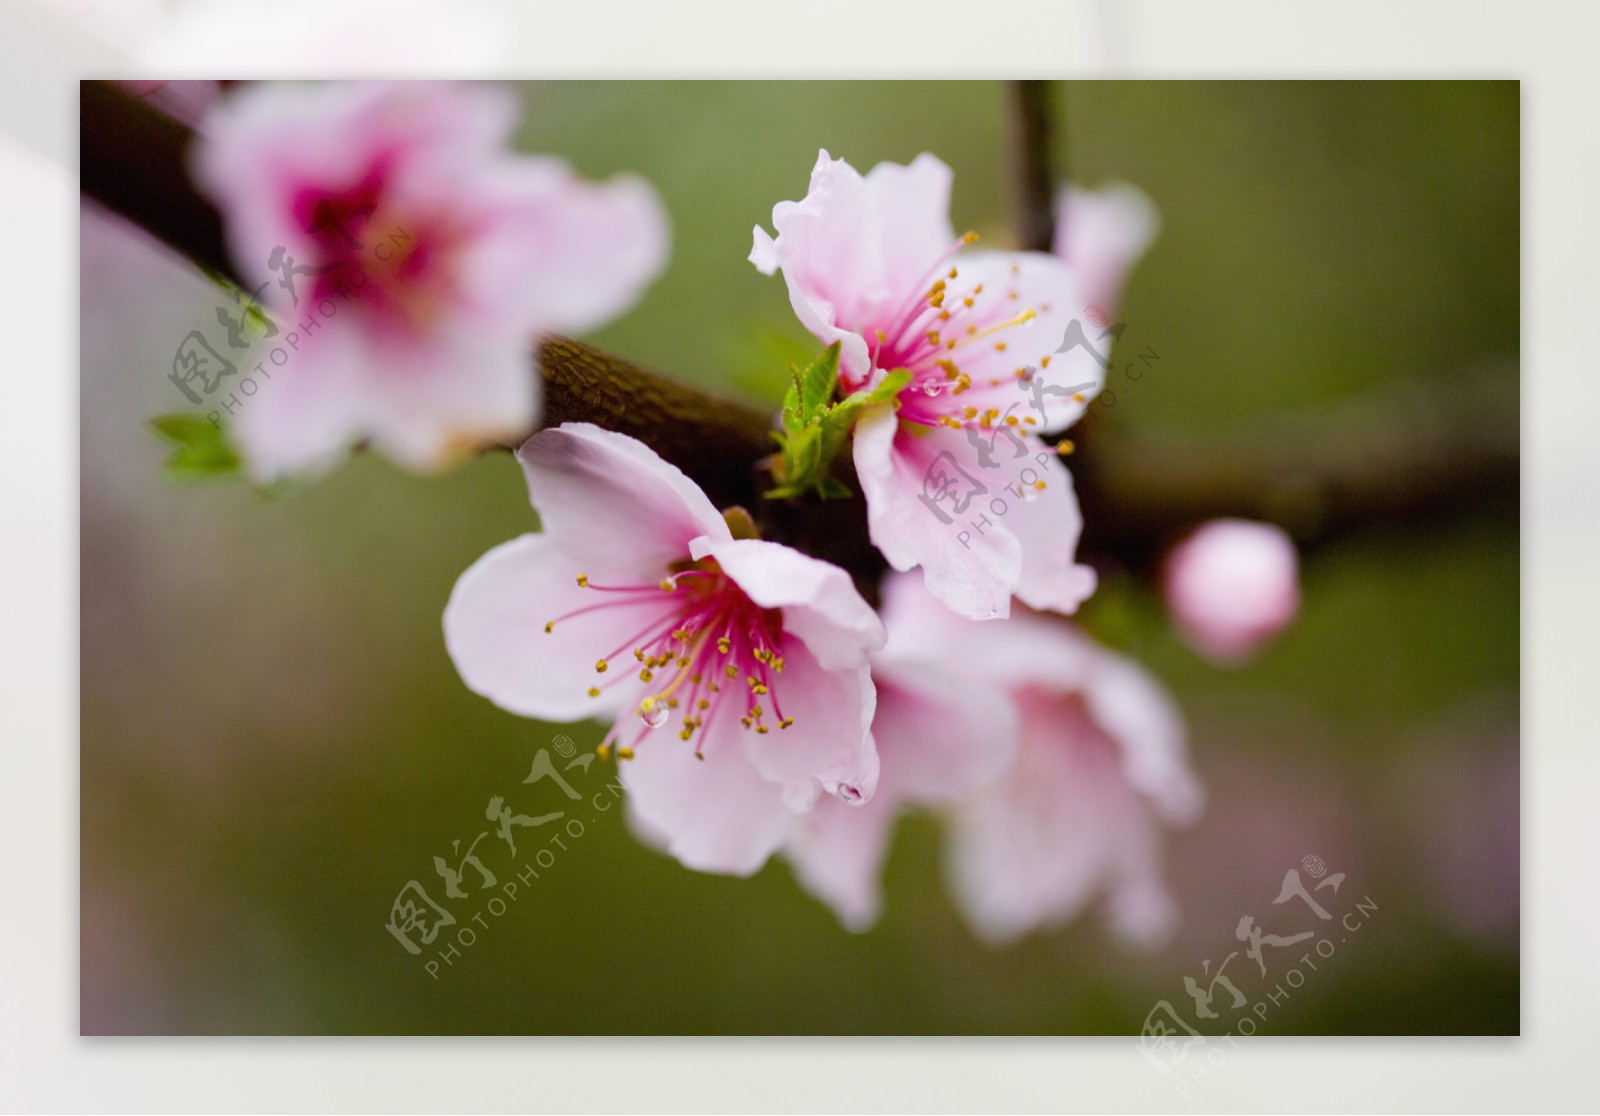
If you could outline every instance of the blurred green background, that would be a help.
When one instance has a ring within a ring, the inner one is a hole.
[[[1519,1030],[1518,524],[1496,505],[1410,528],[1358,532],[1320,547],[1306,562],[1301,620],[1251,668],[1225,672],[1198,659],[1171,634],[1149,585],[1116,590],[1119,640],[1177,693],[1211,805],[1203,822],[1170,840],[1169,873],[1185,914],[1180,936],[1158,954],[1127,954],[1092,920],[994,952],[970,937],[942,890],[937,825],[920,816],[901,823],[890,858],[885,918],[867,935],[844,932],[777,861],[749,881],[694,874],[632,840],[618,812],[575,811],[587,827],[501,918],[486,914],[474,944],[435,979],[384,930],[392,900],[413,877],[440,897],[431,859],[481,831],[488,797],[555,810],[520,784],[535,751],[563,731],[588,749],[601,727],[540,725],[503,712],[463,688],[443,648],[439,616],[456,577],[485,550],[534,524],[519,471],[502,455],[426,480],[365,457],[291,497],[265,502],[240,485],[170,486],[145,420],[177,406],[164,374],[178,339],[211,321],[211,290],[185,266],[95,211],[82,234],[81,717],[82,1027],[85,1033],[984,1034],[1134,1033],[1157,999],[1186,1005],[1182,979],[1230,952],[1240,915],[1268,916],[1285,870],[1316,853],[1379,909],[1261,1025],[1261,1033],[1515,1033]],[[1514,83],[1085,83],[1060,86],[1058,156],[1081,185],[1124,179],[1147,191],[1165,218],[1161,238],[1132,276],[1122,307],[1127,342],[1160,350],[1158,368],[1120,394],[1113,421],[1143,438],[1206,438],[1221,451],[1281,407],[1327,407],[1399,380],[1435,386],[1487,365],[1515,377],[1519,342],[1519,87]],[[1003,244],[1008,229],[1004,90],[996,83],[561,83],[527,86],[521,149],[559,153],[594,178],[632,170],[657,185],[674,220],[673,261],[637,309],[590,340],[645,364],[717,389],[776,400],[785,371],[761,356],[771,334],[802,339],[779,279],[763,279],[747,262],[751,227],[803,192],[819,146],[864,169],[932,150],[956,170],[953,222]],[[516,872],[493,836],[479,850],[503,881]],[[589,794],[610,780],[598,765],[579,783]]]

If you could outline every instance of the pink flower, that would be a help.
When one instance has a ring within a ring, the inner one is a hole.
[[[956,237],[947,218],[952,173],[940,160],[924,153],[909,166],[881,163],[865,177],[825,151],[818,157],[806,199],[774,206],[775,237],[756,227],[751,261],[766,275],[782,268],[792,305],[802,324],[823,343],[841,342],[840,383],[845,393],[876,382],[895,368],[912,373],[894,408],[876,407],[855,428],[854,459],[866,502],[872,540],[896,571],[922,566],[929,591],[959,613],[977,619],[1007,616],[1013,594],[1032,607],[1070,612],[1094,590],[1094,572],[1072,560],[1082,524],[1068,471],[1039,434],[1064,428],[1080,416],[1103,379],[1099,363],[1084,346],[1065,344],[1084,299],[1071,267],[1044,253],[962,252],[975,236]]]
[[[1056,235],[1052,250],[1078,272],[1085,300],[1110,315],[1115,313],[1128,272],[1150,246],[1160,228],[1160,216],[1148,198],[1134,186],[1120,183],[1092,192],[1071,185],[1059,192],[1056,202]]]
[[[517,112],[514,96],[500,87],[376,84],[300,88],[264,85],[227,100],[207,119],[195,159],[196,178],[224,212],[230,249],[244,274],[260,281],[259,297],[280,329],[253,372],[228,385],[239,442],[253,471],[263,477],[328,467],[351,442],[367,438],[402,464],[416,468],[434,467],[473,443],[515,436],[535,424],[539,400],[530,347],[538,332],[592,328],[628,307],[663,266],[669,236],[660,202],[648,184],[626,176],[605,184],[583,183],[559,158],[514,156],[504,149]]]
[[[1218,519],[1203,525],[1173,551],[1167,562],[1165,584],[1166,601],[1180,632],[1198,652],[1224,665],[1239,665],[1291,622],[1299,610],[1300,596],[1297,555],[1293,542],[1283,530],[1271,524],[1233,519]]]
[[[459,579],[443,617],[447,647],[467,686],[514,713],[551,720],[614,716],[601,752],[616,748],[634,814],[684,865],[704,871],[749,875],[781,844],[796,813],[812,808],[823,790],[853,803],[873,796],[879,764],[870,729],[876,700],[866,656],[886,639],[882,624],[843,571],[777,544],[735,535],[696,484],[640,442],[587,424],[568,424],[535,434],[518,453],[545,530],[503,544],[483,556]]]
[[[1197,816],[1203,796],[1186,760],[1185,732],[1179,714],[1165,691],[1133,662],[1100,646],[1058,619],[1019,612],[1003,623],[976,624],[957,618],[907,578],[891,576],[885,587],[884,616],[893,636],[959,664],[964,675],[1003,691],[1015,709],[1019,745],[1004,772],[962,800],[951,813],[949,875],[954,895],[979,937],[998,945],[1034,930],[1062,926],[1103,895],[1110,923],[1120,935],[1140,942],[1160,940],[1171,928],[1174,907],[1159,874],[1161,824],[1187,824]]]

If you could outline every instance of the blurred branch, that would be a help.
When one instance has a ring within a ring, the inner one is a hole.
[[[1179,534],[1210,517],[1234,515],[1278,521],[1311,547],[1371,526],[1412,531],[1428,517],[1516,506],[1519,491],[1518,376],[1515,364],[1435,383],[1404,381],[1337,407],[1265,417],[1245,433],[1197,442],[1131,437],[1092,413],[1073,436],[1080,446],[1071,463],[1086,525],[1082,551],[1094,563],[1146,572]],[[868,591],[885,566],[867,536],[864,500],[772,502],[759,498],[768,481],[760,464],[772,451],[770,411],[718,398],[571,339],[548,335],[538,343],[547,425],[583,420],[639,438],[698,482],[719,506],[742,504],[759,515],[765,534],[848,568]],[[191,130],[108,82],[84,82],[81,103],[81,186],[84,194],[109,207],[198,264],[247,285],[226,256],[219,213],[192,187],[186,172]],[[1048,247],[1051,239],[1046,83],[1017,83],[1014,89],[1029,247]],[[860,491],[846,454],[837,469],[852,491]]]
[[[1401,377],[1343,401],[1253,416],[1247,429],[1197,438],[1168,435],[1139,436],[1086,423],[1095,451],[1072,458],[1085,522],[1084,548],[1136,570],[1148,570],[1183,528],[1214,517],[1231,516],[1272,521],[1288,530],[1307,551],[1360,531],[1384,529],[1410,535],[1447,517],[1468,513],[1515,514],[1520,498],[1519,368],[1515,361],[1421,378]]]
[[[1065,177],[1051,167],[1053,139],[1050,101],[1057,91],[1057,82],[1029,80],[1006,82],[1012,152],[1013,172],[1012,177],[1018,246],[1024,250],[1049,252],[1052,248],[1056,234],[1053,199],[1057,177]]]

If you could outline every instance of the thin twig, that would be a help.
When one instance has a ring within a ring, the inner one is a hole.
[[[1013,168],[1012,176],[1018,243],[1023,250],[1050,251],[1057,235],[1053,202],[1056,181],[1062,172],[1053,166],[1053,142],[1051,99],[1057,92],[1057,82],[1029,80],[1007,82]]]

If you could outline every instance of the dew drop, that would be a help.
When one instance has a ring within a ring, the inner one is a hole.
[[[1031,485],[1024,485],[1021,489],[1021,498],[1023,502],[1028,503],[1036,502],[1040,497],[1041,493]]]
[[[640,719],[644,722],[646,726],[652,729],[661,727],[667,721],[669,714],[668,707],[663,703],[658,702],[652,704],[648,709],[642,706],[638,711]]]

